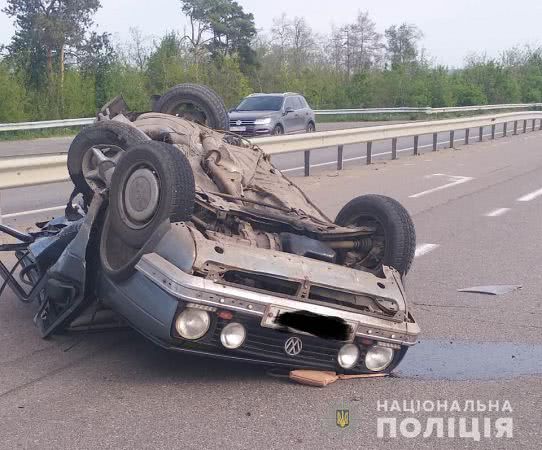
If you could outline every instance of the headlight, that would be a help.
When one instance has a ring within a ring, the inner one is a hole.
[[[246,335],[246,331],[243,325],[236,323],[230,323],[222,330],[220,338],[223,346],[229,349],[237,349],[244,343]]]
[[[372,346],[367,352],[365,359],[365,364],[367,368],[372,371],[377,372],[381,371],[387,368],[391,363],[393,359],[394,355],[394,349],[378,346]]]
[[[341,367],[345,369],[350,369],[356,365],[359,359],[360,352],[358,346],[354,344],[346,344],[339,350],[338,357],[338,362]]]
[[[180,336],[186,339],[193,340],[199,339],[205,335],[209,329],[210,325],[210,317],[208,312],[203,310],[187,308],[177,317],[175,324],[176,329]]]
[[[269,125],[271,123],[272,119],[270,118],[265,118],[263,119],[259,119],[255,120],[254,124],[257,125]]]

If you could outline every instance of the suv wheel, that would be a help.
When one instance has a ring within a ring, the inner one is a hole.
[[[276,125],[272,132],[272,135],[275,136],[284,135],[284,131],[283,127],[279,124],[277,125]]]

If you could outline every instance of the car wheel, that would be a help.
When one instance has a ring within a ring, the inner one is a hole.
[[[306,128],[306,132],[308,133],[312,133],[316,131],[316,127],[314,123],[313,122],[309,122]]]
[[[272,135],[275,136],[284,135],[284,131],[283,127],[279,124],[275,126],[272,132]]]
[[[168,219],[173,223],[191,220],[195,201],[195,184],[193,172],[187,158],[178,148],[164,142],[150,141],[131,148],[120,161],[113,175],[109,198],[109,211],[112,231],[124,242],[135,249],[143,246],[161,224]]]
[[[356,198],[349,202],[339,213],[336,219],[336,224],[343,226],[366,226],[375,227],[376,231],[372,238],[373,245],[368,255],[364,260],[362,266],[375,273],[381,273],[383,265],[393,267],[404,277],[410,269],[414,257],[416,245],[416,237],[414,225],[411,217],[407,210],[398,202],[391,198],[379,195],[364,195]]]
[[[220,96],[213,90],[206,86],[194,84],[179,84],[168,91],[154,104],[154,111],[179,116],[214,129],[225,130],[229,130],[229,115],[226,107]]]
[[[128,124],[114,121],[106,121],[97,123],[83,129],[75,138],[69,148],[67,160],[68,172],[75,187],[87,199],[92,198],[94,191],[108,187],[111,173],[110,169],[115,167],[126,150],[135,145],[150,140],[143,132]]]

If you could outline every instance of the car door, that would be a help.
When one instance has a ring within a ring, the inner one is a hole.
[[[300,120],[300,125],[299,125],[301,130],[304,131],[307,129],[309,123],[312,119],[311,114],[311,110],[308,104],[304,98],[304,97],[301,96],[297,97],[297,98],[300,104],[299,116]]]
[[[297,113],[298,115],[298,111],[296,111],[297,103],[294,101],[296,97],[286,97],[284,104],[284,115],[283,119],[284,129],[285,133],[290,133],[298,131],[299,127]]]

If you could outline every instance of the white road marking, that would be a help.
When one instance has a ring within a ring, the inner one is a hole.
[[[338,161],[333,161],[323,163],[311,164],[311,168],[328,166],[331,165],[336,165]],[[343,159],[343,163],[348,162],[359,160],[366,159],[366,155],[361,156]],[[286,169],[281,170],[281,172],[285,173],[297,171],[304,170],[304,166],[297,167]],[[403,149],[398,149],[396,153],[401,153],[407,151],[413,151],[415,147],[410,147]],[[389,152],[384,152],[373,154],[373,158],[377,156],[391,155],[392,151],[387,151]],[[421,149],[431,147],[434,145],[432,144],[427,144],[425,145],[421,145],[417,148]],[[448,144],[450,140],[443,141],[437,142],[437,145],[441,145]],[[484,134],[483,137],[491,136],[491,134]],[[502,132],[497,132],[496,135],[503,134]]]
[[[440,245],[436,244],[421,244],[417,246],[415,253],[415,257],[417,258],[425,255],[431,252],[440,247]]]
[[[66,204],[62,206],[52,207],[48,208],[33,210],[25,211],[16,213],[6,214],[2,216],[3,219],[7,219],[20,217],[24,216],[44,213],[64,210],[66,208]]]
[[[540,196],[542,196],[542,189],[539,189],[539,190],[532,192],[518,199],[519,202],[528,202],[533,200]]]
[[[435,174],[429,175],[424,178],[428,179],[438,177],[444,177],[448,178],[449,183],[409,196],[409,198],[419,198],[426,195],[443,190],[449,188],[457,186],[468,182],[474,180],[474,177],[455,176],[443,174]]]
[[[511,208],[498,208],[484,215],[487,217],[497,217],[501,216],[505,214],[511,210]]]

